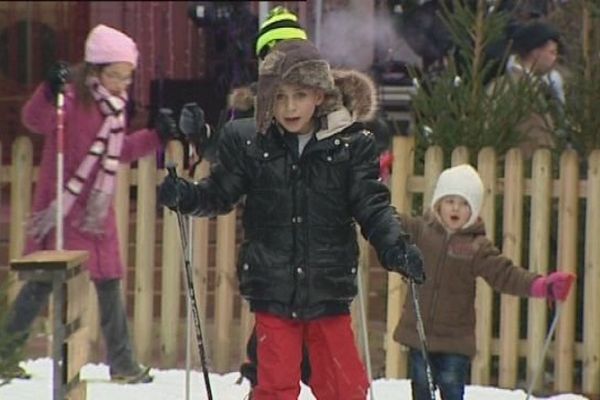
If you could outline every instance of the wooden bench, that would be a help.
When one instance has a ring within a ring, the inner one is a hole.
[[[83,268],[83,263],[88,259],[88,251],[54,251],[50,250],[34,252],[22,258],[10,260],[10,268],[16,272],[21,280],[45,282],[52,284],[52,299],[53,311],[52,322],[53,400],[84,400],[86,396],[86,388],[84,382],[79,381],[80,368],[88,362],[89,350],[88,327],[84,326],[85,319],[83,314],[88,303],[88,297],[91,287],[87,272]]]

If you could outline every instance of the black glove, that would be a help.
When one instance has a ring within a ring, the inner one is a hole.
[[[424,283],[425,279],[424,266],[422,253],[416,245],[410,244],[406,245],[400,244],[386,250],[383,255],[383,259],[382,260],[385,268],[391,271],[400,273],[402,275],[418,284]]]
[[[68,81],[70,76],[70,72],[67,63],[63,61],[58,61],[50,67],[47,73],[46,77],[46,81],[53,97],[56,97],[59,92],[63,92],[64,86]]]
[[[180,177],[168,174],[159,186],[158,200],[159,204],[163,205],[172,210],[176,210],[181,206],[182,202],[190,196],[190,187],[191,183]]]
[[[170,140],[177,138],[177,129],[172,110],[167,108],[160,108],[156,118],[155,129],[161,141],[165,143]]]
[[[197,103],[193,102],[191,103],[186,103],[182,108],[179,121],[179,128],[183,134],[195,147],[198,154],[203,154],[205,149],[208,145],[211,131],[206,127],[204,111]]]

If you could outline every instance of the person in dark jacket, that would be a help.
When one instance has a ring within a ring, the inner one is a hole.
[[[368,389],[368,381],[354,341],[350,317],[350,304],[357,292],[358,252],[356,222],[375,249],[383,266],[419,283],[423,283],[422,256],[417,246],[409,245],[396,211],[390,204],[390,192],[378,178],[379,166],[373,135],[364,129],[360,121],[372,115],[375,103],[375,92],[372,80],[357,71],[338,71],[334,73],[309,40],[287,40],[276,44],[260,66],[256,107],[257,132],[250,135],[226,135],[221,138],[217,161],[208,177],[194,183],[169,175],[159,187],[159,202],[185,214],[208,217],[226,213],[245,195],[245,206],[243,220],[245,240],[240,249],[237,266],[240,293],[248,301],[256,319],[258,343],[258,382],[253,394],[255,399],[297,399],[300,391],[299,385],[303,343],[307,344],[312,370],[310,386],[317,398],[346,399],[365,399]]]
[[[495,290],[507,294],[547,298],[553,300],[564,300],[568,295],[574,276],[560,271],[553,272],[545,277],[517,266],[494,246],[486,236],[484,224],[479,216],[483,200],[484,188],[476,169],[466,164],[444,170],[438,179],[431,203],[431,210],[423,217],[400,216],[413,242],[423,250],[425,270],[429,280],[421,287],[419,296],[433,377],[444,400],[463,400],[465,384],[470,365],[470,360],[475,354],[475,310],[476,278],[481,277]],[[420,350],[421,343],[416,330],[417,317],[411,302],[406,302],[402,316],[394,334],[395,340],[409,347],[410,371],[413,400],[430,400],[425,364]]]
[[[227,114],[227,120],[220,128],[214,129],[204,122],[203,110],[195,103],[186,104],[182,111],[179,125],[182,132],[188,137],[196,152],[200,156],[193,168],[204,158],[212,162],[216,160],[218,137],[236,135],[249,136],[256,132],[256,123],[253,116],[254,108],[255,89],[249,86],[233,89],[228,98],[228,106],[223,115]],[[238,384],[245,378],[250,382],[252,389],[257,383],[257,345],[256,330],[254,326],[246,344],[246,359],[241,365],[239,370],[241,375]],[[304,346],[301,370],[301,381],[308,386],[310,375],[310,365],[306,348]],[[208,137],[208,141],[203,141],[203,137]],[[217,133],[207,136],[206,133]]]
[[[256,131],[256,122],[254,118],[256,89],[256,83],[233,88],[228,96],[227,107],[220,115],[218,124],[214,129],[204,122],[204,113],[197,103],[188,103],[183,106],[180,119],[180,129],[190,141],[199,157],[197,162],[192,169],[203,159],[215,162],[219,138],[224,135],[253,135]],[[265,20],[261,25],[256,40],[255,49],[257,58],[262,61],[276,43],[284,40],[297,39],[307,39],[307,34],[298,21],[298,17],[286,8],[281,6],[276,6],[270,11]],[[246,351],[247,360],[240,366],[241,379],[248,379],[252,387],[256,386],[257,380],[257,369],[256,330],[254,326],[247,342]],[[301,381],[308,385],[310,376],[310,365],[308,357],[308,352],[304,345],[301,369]]]

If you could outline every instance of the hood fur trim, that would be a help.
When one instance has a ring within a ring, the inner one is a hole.
[[[377,94],[377,89],[372,79],[367,75],[356,70],[332,70],[335,88],[332,92],[326,93],[325,100],[317,111],[317,116],[323,116],[344,107],[349,111],[353,121],[365,122],[371,120],[374,116],[378,107]]]
[[[227,104],[228,108],[238,111],[249,111],[254,108],[255,96],[251,88],[247,86],[243,86],[232,90],[227,99]]]

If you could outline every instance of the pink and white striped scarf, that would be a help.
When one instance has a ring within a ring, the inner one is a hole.
[[[104,118],[104,121],[93,142],[86,156],[78,167],[74,175],[66,183],[63,195],[63,217],[68,215],[84,187],[96,165],[100,163],[101,167],[97,172],[92,189],[88,198],[84,215],[81,221],[77,221],[76,225],[83,231],[98,234],[102,234],[105,221],[114,193],[116,178],[125,132],[125,108],[128,95],[124,92],[117,96],[113,95],[101,85],[97,77],[89,77],[87,83],[93,96]],[[55,225],[56,200],[54,200],[49,207],[34,214],[30,220],[29,231],[40,242]]]

